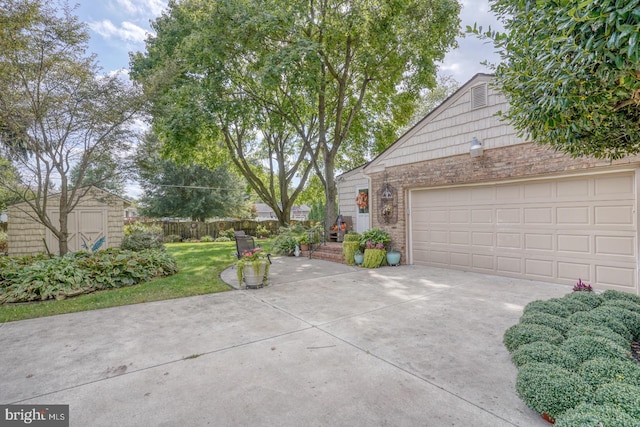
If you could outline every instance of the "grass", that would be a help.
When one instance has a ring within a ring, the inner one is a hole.
[[[182,243],[166,244],[167,251],[176,258],[180,271],[172,276],[155,279],[145,283],[129,287],[102,291],[58,301],[53,300],[38,302],[6,304],[0,306],[0,322],[6,322],[111,307],[192,296],[226,291],[232,288],[220,279],[220,273],[236,260],[230,255],[235,251],[235,242],[213,243]]]

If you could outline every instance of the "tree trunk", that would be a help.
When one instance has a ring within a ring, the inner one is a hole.
[[[68,216],[69,212],[67,210],[67,196],[68,196],[66,187],[64,184],[60,194],[59,211],[59,222],[60,228],[59,230],[60,234],[58,238],[59,240],[59,255],[64,256],[68,251],[68,239],[69,235],[68,228]]]
[[[326,207],[325,211],[326,215],[325,220],[325,229],[331,226],[337,217],[336,201],[337,191],[334,174],[335,173],[334,158],[331,153],[327,152],[325,155],[325,187]]]

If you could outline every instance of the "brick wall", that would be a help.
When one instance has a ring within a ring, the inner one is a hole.
[[[403,263],[407,255],[406,228],[407,230],[406,213],[408,191],[412,189],[474,183],[490,182],[555,175],[566,173],[608,168],[627,164],[640,165],[640,156],[629,157],[615,161],[601,160],[589,158],[574,158],[559,152],[531,143],[525,143],[484,151],[483,157],[473,158],[468,154],[453,156],[388,168],[383,172],[371,173],[372,190],[370,194],[370,204],[373,208],[371,214],[372,226],[386,230],[392,236],[392,245],[402,252]],[[386,181],[398,190],[398,220],[396,224],[387,225],[380,223],[376,210],[379,203],[378,191]]]

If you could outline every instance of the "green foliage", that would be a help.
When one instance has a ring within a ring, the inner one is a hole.
[[[256,229],[256,237],[261,238],[268,238],[270,235],[270,231],[266,227],[262,225],[258,225]]]
[[[566,335],[567,338],[584,335],[585,336],[597,336],[605,338],[624,348],[629,347],[629,341],[624,337],[605,326],[601,325],[573,325],[568,331]]]
[[[534,324],[523,324],[519,323],[512,326],[505,332],[503,339],[505,346],[509,352],[513,352],[521,346],[527,344],[539,341],[544,341],[556,345],[562,343],[563,337],[561,333],[554,329],[547,326]]]
[[[594,396],[594,403],[600,405],[611,404],[623,410],[629,415],[635,419],[640,421],[640,386],[623,383],[616,382],[605,384],[598,388]]]
[[[598,308],[585,312],[577,312],[570,316],[569,321],[576,325],[584,325],[593,326],[604,325],[629,341],[631,339],[631,335],[627,327],[619,320],[611,316],[611,311],[607,310],[603,311],[596,311]]]
[[[591,309],[595,308],[600,305],[604,301],[600,295],[590,292],[573,292],[568,294],[561,298],[561,299],[569,301],[577,301],[582,303],[586,305]]]
[[[640,422],[623,410],[620,406],[608,403],[599,405],[595,405],[587,403],[583,403],[576,407],[569,409],[563,414],[559,416],[555,423],[555,427],[640,427]]]
[[[516,391],[521,398],[530,408],[539,413],[548,413],[552,418],[556,418],[565,411],[576,406],[590,397],[593,388],[577,374],[555,364],[539,363],[534,362],[522,366],[519,370],[516,382]]]
[[[535,324],[547,326],[552,328],[559,332],[563,335],[565,335],[571,325],[568,320],[562,317],[542,312],[529,312],[521,317],[520,322],[523,324]]]
[[[59,299],[100,290],[134,285],[156,277],[174,274],[178,269],[174,259],[164,251],[152,250],[137,252],[114,249],[109,249],[90,253],[80,252],[50,259],[34,259],[3,261],[3,269],[0,297],[0,303],[55,299]]]
[[[6,232],[2,231],[0,231],[0,252],[7,252],[8,250],[8,235]]]
[[[401,0],[390,2],[356,2],[346,7],[342,1],[302,2],[271,0],[256,2],[236,0],[218,2],[186,1],[170,2],[166,12],[151,24],[156,35],[147,39],[146,51],[132,57],[132,78],[143,85],[150,97],[154,126],[174,155],[185,157],[225,144],[231,158],[261,199],[275,201],[302,176],[302,184],[310,174],[312,163],[324,186],[329,219],[335,215],[335,168],[343,155],[353,157],[371,152],[378,142],[388,144],[396,139],[396,129],[410,118],[421,90],[435,85],[436,64],[454,44],[458,32],[460,4],[454,0]],[[271,159],[270,168],[260,168],[258,160]],[[290,198],[294,200],[301,187],[296,187]],[[286,197],[281,200],[283,208],[290,202]]]
[[[378,244],[382,244],[386,248],[391,243],[391,238],[387,231],[377,228],[372,228],[361,233],[360,238],[360,248],[364,250],[367,246],[367,243],[370,242],[374,245]]]
[[[302,225],[296,224],[289,227],[280,227],[278,236],[274,240],[272,246],[272,252],[277,255],[292,255],[294,252],[300,238],[306,234],[307,230]]]
[[[346,264],[351,266],[355,265],[354,257],[355,253],[359,250],[359,241],[348,241],[345,239],[342,244],[342,251]],[[347,234],[345,237],[349,235]]]
[[[177,235],[167,235],[169,236],[165,236],[164,239],[165,243],[172,243],[181,242],[182,240],[181,236]]]
[[[213,242],[214,240],[215,239],[211,236],[205,235],[206,236],[202,236],[200,239],[201,242],[206,243]]]
[[[537,362],[558,365],[564,368],[571,370],[575,368],[577,364],[577,359],[571,354],[555,345],[542,341],[538,341],[522,345],[515,350],[512,355],[512,361],[518,368],[528,363]]]
[[[228,237],[224,236],[221,236],[217,238],[216,237],[215,242],[229,242],[233,240]]]
[[[580,363],[599,357],[605,357],[611,359],[625,359],[630,357],[630,349],[620,346],[614,342],[604,337],[598,336],[583,336],[575,336],[568,338],[562,343],[561,348],[575,356]]]
[[[357,242],[359,243],[361,238],[360,234],[355,232],[348,232],[348,233],[344,235],[344,242]]]
[[[617,291],[613,290],[606,290],[601,296],[604,300],[608,301],[615,300],[619,300],[628,301],[640,305],[640,296],[626,292]]]
[[[579,367],[578,372],[588,383],[594,387],[598,387],[608,383],[623,383],[636,386],[640,386],[640,363],[630,358],[618,358],[598,357],[585,362]]]
[[[503,24],[506,33],[498,34],[490,30],[482,35],[482,28],[468,28],[468,31],[492,38],[502,60],[496,68],[496,84],[507,96],[510,106],[505,115],[522,136],[528,135],[532,140],[575,156],[615,159],[640,152],[639,99],[640,40],[638,29],[640,25],[640,14],[637,0],[626,1],[612,0],[573,2],[539,2],[535,4],[518,0],[491,0],[491,9]]]
[[[386,251],[383,249],[365,249],[364,254],[364,258],[363,262],[361,266],[364,268],[376,268],[382,266],[386,261]]]
[[[604,304],[591,311],[592,314],[599,317],[607,317],[611,319],[616,319],[622,323],[625,326],[632,338],[636,339],[640,338],[640,313],[635,312],[615,305],[606,305]]]
[[[235,231],[232,227],[221,232],[220,235],[229,238],[230,240],[234,240],[235,236]]]
[[[132,227],[128,233],[125,225],[125,235],[121,244],[121,248],[126,250],[139,251],[150,249],[163,249],[164,245],[163,232],[161,227],[147,227],[143,225],[139,225],[133,226],[133,224],[139,224],[137,223],[131,223]]]
[[[541,313],[545,313],[561,317],[568,317],[571,313],[565,305],[561,303],[559,299],[555,300],[536,300],[531,302],[526,305],[523,311],[523,315],[527,315],[536,312]]]
[[[640,314],[640,305],[628,300],[618,299],[613,299],[607,300],[602,304],[602,307],[607,307],[609,306],[624,309],[636,313]]]

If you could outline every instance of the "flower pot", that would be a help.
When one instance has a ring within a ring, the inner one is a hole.
[[[391,251],[387,252],[386,257],[388,265],[392,266],[396,266],[400,265],[400,263],[401,253],[397,251]]]
[[[555,420],[549,415],[546,413],[542,413],[541,415],[544,420],[552,424],[555,424]]]
[[[360,265],[363,263],[364,259],[364,254],[360,253],[356,253],[355,255],[354,253],[354,261],[356,265]]]
[[[265,261],[263,261],[247,263],[243,268],[242,273],[244,287],[250,289],[254,289],[261,288],[268,284],[268,279],[267,262],[269,261],[263,260]]]
[[[307,244],[301,243],[300,246],[300,250],[303,251],[308,251],[309,249],[309,244]]]

